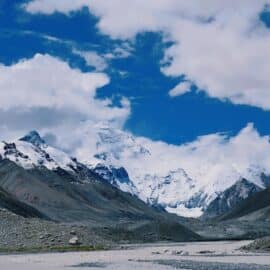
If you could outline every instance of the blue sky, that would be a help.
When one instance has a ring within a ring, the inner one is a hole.
[[[30,14],[22,8],[23,1],[1,0],[0,5],[0,62],[6,66],[10,66],[23,59],[31,59],[36,53],[45,54],[60,58],[64,61],[69,63],[70,67],[79,69],[82,73],[94,71],[95,67],[86,63],[83,57],[75,51],[90,51],[102,56],[110,54],[120,47],[127,55],[116,57],[107,57],[106,64],[101,70],[110,78],[110,83],[98,90],[95,98],[103,100],[109,97],[113,102],[110,106],[122,106],[120,101],[124,95],[129,101],[131,112],[123,127],[138,136],[144,136],[154,140],[161,140],[168,143],[177,144],[193,141],[197,136],[220,132],[227,132],[231,135],[235,135],[249,123],[252,122],[261,135],[270,134],[270,110],[264,106],[255,106],[250,102],[239,102],[245,104],[237,104],[229,98],[209,97],[209,92],[205,91],[198,92],[198,88],[194,82],[190,91],[175,97],[169,96],[169,91],[186,79],[185,75],[180,73],[173,76],[165,74],[161,69],[166,50],[175,44],[173,40],[164,40],[164,33],[160,31],[153,31],[146,29],[135,34],[132,38],[112,36],[98,28],[99,17],[92,15],[87,7],[72,11],[68,14],[60,12],[49,14]],[[270,13],[263,9],[260,14],[262,22],[270,28]]]

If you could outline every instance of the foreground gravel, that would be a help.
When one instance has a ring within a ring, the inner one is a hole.
[[[251,243],[243,247],[243,250],[257,252],[270,252],[270,237],[268,236],[269,237],[265,237],[257,239]]]
[[[170,266],[174,269],[178,269],[201,270],[269,270],[270,266],[266,266],[253,264],[238,264],[218,263],[203,262],[195,261],[185,261],[187,260],[181,261],[173,261],[167,260],[169,261],[163,260],[159,260],[161,261],[152,262],[154,263],[162,265]]]
[[[104,246],[110,245],[109,242],[104,241],[104,239],[100,237],[89,227],[83,225],[61,224],[34,218],[23,218],[4,209],[0,209],[0,252],[8,252],[19,251],[24,252],[31,251],[47,251],[56,249],[59,247],[67,248],[71,247],[69,243],[70,239],[74,237],[77,237],[82,246],[89,246],[97,247],[101,245]]]

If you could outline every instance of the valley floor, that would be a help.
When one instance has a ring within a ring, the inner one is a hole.
[[[89,269],[98,270],[102,269],[115,270],[131,270],[135,269],[160,270],[180,269],[184,270],[188,269],[195,270],[263,270],[270,269],[270,254],[266,253],[249,253],[239,250],[239,248],[250,243],[250,241],[228,241],[224,242],[208,242],[186,243],[169,243],[129,245],[123,246],[117,250],[70,253],[37,254],[19,255],[0,255],[0,269],[25,270],[78,270]]]

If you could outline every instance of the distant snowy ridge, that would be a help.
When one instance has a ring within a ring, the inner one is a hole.
[[[221,160],[215,160],[214,156],[212,161],[208,163],[203,160],[195,161],[200,165],[196,167],[192,164],[192,160],[187,162],[184,158],[181,158],[181,151],[200,151],[191,149],[198,146],[188,145],[179,150],[177,147],[171,146],[170,153],[166,153],[166,148],[160,143],[153,144],[150,140],[134,136],[128,132],[102,125],[94,128],[96,139],[96,148],[89,151],[89,155],[80,157],[85,160],[91,160],[96,159],[96,162],[111,167],[123,167],[127,172],[131,181],[137,190],[139,197],[146,202],[154,205],[161,206],[169,212],[188,217],[199,217],[214,199],[237,182],[244,178],[260,188],[265,188],[265,184],[261,181],[261,176],[265,171],[263,167],[251,163],[246,166],[236,166],[233,160],[225,160],[225,163],[220,170]],[[244,137],[252,131],[252,127],[249,126],[239,135]],[[221,138],[213,136],[214,141]],[[208,159],[212,158],[210,151]],[[170,155],[175,151],[174,157]],[[83,149],[88,149],[86,144]],[[210,164],[213,163],[214,167]]]

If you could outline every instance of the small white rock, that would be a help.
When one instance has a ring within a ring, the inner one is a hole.
[[[72,237],[69,241],[69,244],[72,245],[79,245],[80,244],[79,241],[78,237],[74,236],[76,237]]]

